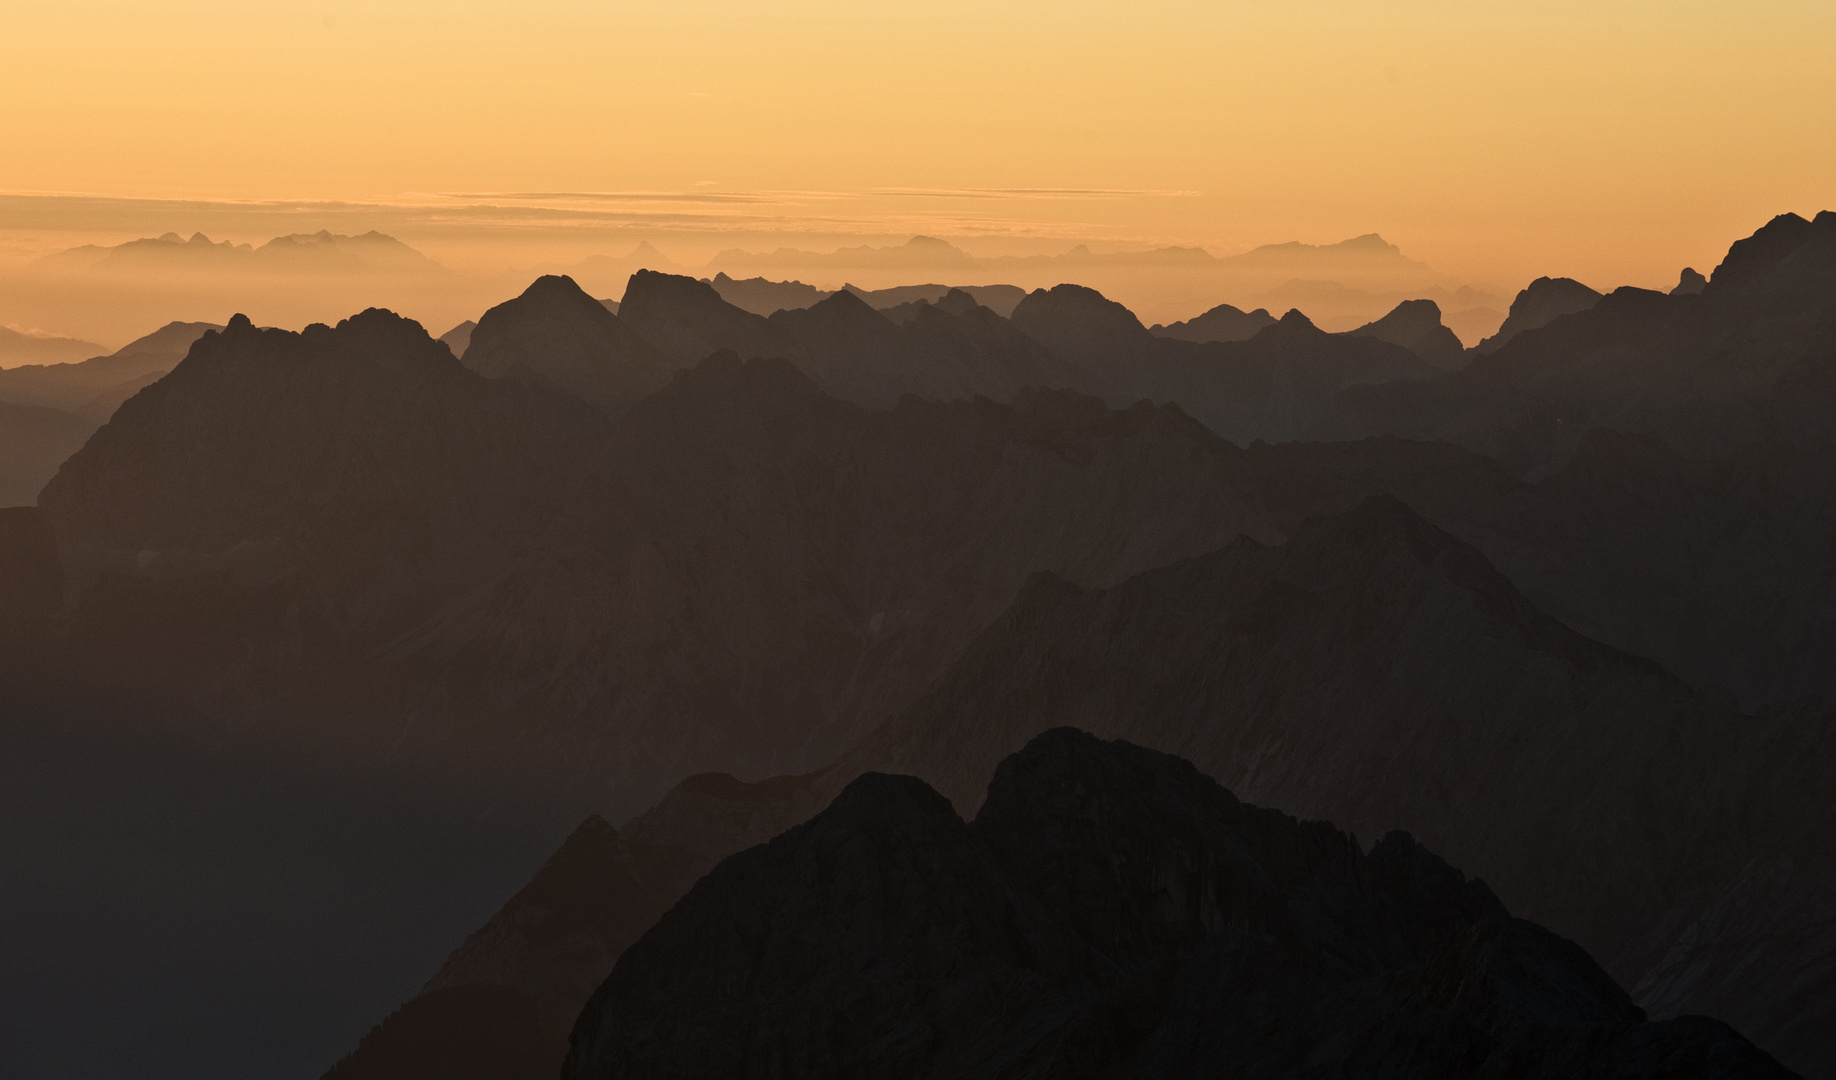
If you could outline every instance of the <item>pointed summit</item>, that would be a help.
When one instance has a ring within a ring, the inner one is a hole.
[[[1404,347],[1431,364],[1444,369],[1453,369],[1462,366],[1466,350],[1452,330],[1443,325],[1439,306],[1432,299],[1403,300],[1384,317],[1349,332],[1352,336],[1368,336]]]
[[[463,358],[466,366],[488,377],[538,382],[561,388],[615,415],[666,383],[671,365],[656,350],[568,276],[550,275],[536,279],[519,297],[486,311],[472,331]]]

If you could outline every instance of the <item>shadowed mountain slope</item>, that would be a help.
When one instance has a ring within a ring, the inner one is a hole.
[[[629,409],[639,398],[660,388],[668,378],[673,365],[602,304],[565,276],[544,276],[531,285],[521,296],[488,310],[471,333],[462,359],[465,366],[486,376],[546,384],[567,391],[614,415]]]
[[[1653,1025],[1580,949],[1533,924],[1512,919],[1487,889],[1396,832],[1365,853],[1343,832],[1246,805],[1178,758],[1060,728],[1041,736],[1001,765],[971,826],[919,780],[873,773],[854,781],[813,821],[724,862],[627,951],[580,1017],[563,1077],[750,1076],[760,1063],[792,1076],[1154,1076],[1340,1074],[1457,1074],[1782,1077],[1789,1074],[1722,1024],[1697,1018]]]
[[[76,591],[59,636],[69,663],[104,684],[280,713],[280,729],[340,727],[372,753],[450,753],[488,770],[534,755],[537,774],[617,785],[605,806],[635,811],[674,777],[711,768],[755,776],[816,767],[911,698],[1041,565],[1102,582],[1205,550],[1241,532],[1273,536],[1232,449],[1177,412],[1143,406],[1119,413],[1065,392],[1027,392],[1012,404],[906,401],[890,413],[871,413],[826,396],[787,362],[718,360],[684,372],[613,425],[566,395],[468,372],[414,324],[377,312],[298,335],[238,324],[203,341],[173,374],[137,398],[65,465],[43,500]],[[363,716],[432,713],[409,730]],[[518,731],[517,749],[501,762],[488,747]],[[139,632],[151,619],[168,629],[154,638]]]
[[[41,489],[67,458],[81,448],[94,430],[94,425],[83,417],[51,408],[14,404],[0,400],[0,507],[29,506],[35,502]]]
[[[608,973],[619,955],[679,897],[708,866],[685,853],[633,842],[599,818],[584,822],[522,889],[456,951],[419,993],[366,1034],[355,1050],[325,1074],[327,1080],[547,1080],[559,1070],[580,1005]]]
[[[1148,573],[1110,590],[1090,590],[1042,575],[911,710],[850,753],[843,775],[869,768],[908,771],[934,784],[967,812],[996,762],[1043,729],[1062,723],[1171,748],[1246,797],[1308,817],[1331,818],[1366,836],[1402,827],[1484,875],[1513,910],[1580,941],[1626,984],[1659,996],[1653,977],[1661,958],[1691,940],[1699,961],[1730,962],[1755,946],[1751,939],[1680,936],[1724,889],[1741,888],[1772,949],[1836,947],[1802,898],[1836,886],[1835,867],[1818,851],[1836,823],[1836,804],[1818,779],[1836,760],[1829,709],[1802,705],[1743,716],[1724,700],[1695,694],[1652,664],[1585,639],[1534,607],[1480,555],[1385,496],[1340,517],[1311,521],[1278,549],[1243,540],[1209,556]],[[1795,982],[1745,987],[1740,1001],[1703,982],[1662,995],[1668,1007],[1697,1012],[1706,1001],[1786,1061],[1824,1071],[1836,1064],[1827,1040],[1808,1039],[1796,1003],[1828,968],[1828,955]],[[1782,859],[1816,882],[1771,888],[1754,863]]]
[[[820,812],[830,793],[820,773],[747,784],[720,772],[689,777],[620,833],[598,817],[589,818],[502,909],[467,939],[417,995],[372,1029],[355,1049],[326,1074],[326,1080],[417,1080],[552,1078],[561,1068],[572,1028],[586,1000],[611,971],[618,957],[703,875],[730,853],[761,843]]]
[[[763,317],[727,303],[712,285],[690,277],[640,270],[631,277],[620,303],[619,318],[624,324],[670,359],[674,367],[690,367],[716,352],[728,349],[743,358],[800,358],[801,350]]]
[[[177,366],[197,339],[208,331],[222,328],[212,324],[174,322],[121,348],[114,353],[77,362],[12,368],[0,372],[0,401],[53,408],[81,415],[97,426],[108,419],[120,402]]]

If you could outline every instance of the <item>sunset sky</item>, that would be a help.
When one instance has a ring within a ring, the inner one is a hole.
[[[1242,0],[861,3],[694,0],[642,4],[552,0],[279,0],[10,0],[0,18],[6,58],[0,73],[0,256],[18,260],[77,242],[113,243],[169,228],[258,241],[279,231],[259,204],[278,201],[300,229],[337,225],[343,202],[450,263],[528,261],[547,249],[624,251],[643,238],[692,260],[735,245],[825,246],[926,231],[980,253],[1198,243],[1221,255],[1276,241],[1330,242],[1374,230],[1447,274],[1508,291],[1536,273],[1571,273],[1601,285],[1670,283],[1685,262],[1711,267],[1728,243],[1776,213],[1836,206],[1836,5],[1825,0],[1517,2]]]

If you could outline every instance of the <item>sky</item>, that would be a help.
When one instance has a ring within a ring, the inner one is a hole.
[[[850,0],[672,0],[671,4],[564,0],[174,0],[7,0],[0,24],[0,261],[217,222],[215,236],[258,242],[277,232],[265,207],[310,230],[357,206],[448,265],[529,265],[562,251],[620,253],[648,238],[687,264],[729,247],[824,247],[928,233],[983,254],[1197,244],[1221,255],[1287,239],[1323,243],[1375,231],[1454,279],[1510,293],[1535,274],[1571,274],[1598,286],[1672,284],[1682,264],[1710,268],[1729,243],[1784,210],[1810,215],[1836,201],[1836,5],[1825,0],[1590,0],[1396,0],[1154,0],[882,4]]]

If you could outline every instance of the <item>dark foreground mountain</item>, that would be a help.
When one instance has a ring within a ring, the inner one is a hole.
[[[1480,555],[1385,496],[1342,516],[1311,521],[1278,549],[1242,540],[1209,556],[1148,573],[1109,590],[1089,590],[1041,576],[910,712],[869,738],[842,773],[884,768],[922,776],[970,812],[996,762],[1045,728],[1065,723],[1174,750],[1249,799],[1373,835],[1403,827],[1491,881],[1510,908],[1581,942],[1635,993],[1687,1012],[1715,1009],[1784,1060],[1821,1076],[1836,1066],[1836,1046],[1815,1031],[1836,1027],[1836,941],[1814,896],[1836,895],[1836,866],[1826,850],[1836,815],[1824,778],[1836,762],[1831,710],[1806,703],[1745,716],[1721,698],[1695,694],[1652,664],[1587,640],[1535,608]],[[1717,924],[1714,910],[1740,895],[1745,918]],[[1766,978],[1742,963],[1753,954],[1796,958],[1767,966]],[[1701,966],[1687,971],[1668,957],[1688,954]]]
[[[745,786],[722,776],[694,778],[625,829],[625,837],[693,852],[701,867],[800,820],[865,768],[909,770],[940,786],[965,812],[976,808],[994,763],[1038,732],[1064,721],[1177,748],[1261,802],[1354,823],[1365,836],[1409,827],[1497,880],[1510,907],[1583,941],[1657,1015],[1722,1015],[1809,1075],[1830,1075],[1836,1059],[1826,1036],[1836,943],[1827,916],[1836,870],[1821,847],[1836,814],[1820,783],[1834,756],[1827,710],[1798,708],[1749,717],[1691,693],[1650,664],[1583,639],[1532,607],[1480,557],[1387,497],[1343,516],[1308,523],[1281,549],[1248,542],[1099,591],[1047,577],[1037,580],[916,706],[826,772]],[[410,1052],[441,1061],[441,1049]]]
[[[563,1078],[798,1076],[1119,1076],[1462,1075],[1670,1077],[1783,1077],[1791,1075],[1723,1024],[1698,1017],[1652,1024],[1581,949],[1534,924],[1511,918],[1492,893],[1398,832],[1366,852],[1339,830],[1247,805],[1178,758],[1060,728],[1003,762],[972,825],[916,778],[869,774],[851,783],[821,815],[771,842],[727,859],[624,954],[577,1024]]]

